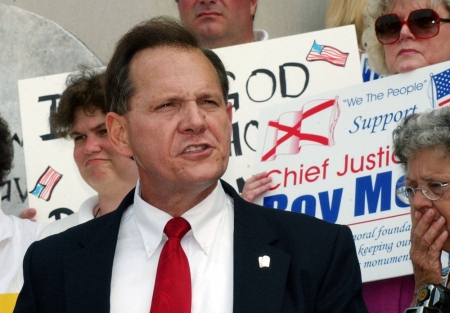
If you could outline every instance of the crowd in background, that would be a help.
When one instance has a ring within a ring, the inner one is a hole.
[[[23,286],[25,273],[20,268],[26,250],[33,241],[55,234],[115,211],[123,199],[135,186],[138,178],[142,179],[150,166],[138,158],[139,148],[127,157],[117,152],[117,146],[123,147],[123,143],[111,143],[108,135],[107,124],[119,123],[121,117],[107,118],[108,113],[116,100],[105,98],[105,88],[120,88],[112,81],[106,82],[105,73],[84,69],[79,73],[70,77],[56,112],[50,117],[50,121],[58,136],[74,141],[74,160],[83,179],[97,192],[96,196],[86,200],[77,213],[65,219],[46,225],[6,215],[0,210],[0,238],[0,293],[18,293]],[[414,304],[419,288],[428,284],[440,284],[447,287],[448,269],[443,269],[439,259],[441,251],[450,252],[449,227],[447,223],[450,210],[446,205],[450,195],[447,190],[450,177],[450,148],[448,141],[450,122],[450,111],[444,108],[436,111],[413,115],[401,123],[394,133],[394,153],[402,163],[407,179],[403,192],[411,206],[411,259],[414,270],[414,275],[366,283],[354,294],[362,294],[369,313],[402,312]],[[385,76],[408,72],[426,66],[450,60],[450,0],[331,0],[325,19],[326,28],[354,24],[362,61],[366,58],[373,72]],[[263,30],[253,29],[253,21],[257,10],[258,0],[213,0],[207,1],[177,0],[181,23],[197,36],[202,46],[211,49],[269,39],[269,34]],[[250,202],[270,189],[271,179],[264,173],[256,173],[246,181],[241,197]],[[12,164],[10,138],[6,121],[0,119],[0,138],[3,142],[0,160],[0,184],[4,180]],[[355,308],[355,312],[366,312],[355,295],[346,308]],[[113,160],[106,168],[88,166],[95,163],[92,158]],[[22,301],[16,312],[26,312],[29,308]],[[126,115],[126,109],[118,107],[117,115]],[[215,58],[204,52],[213,63]],[[125,94],[133,94],[129,87]],[[26,287],[22,300],[27,296]],[[221,17],[220,22],[216,22],[217,16]],[[222,81],[222,91],[226,90]]]

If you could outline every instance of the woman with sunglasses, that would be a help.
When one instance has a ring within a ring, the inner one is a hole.
[[[368,57],[370,66],[378,73],[386,75],[402,73],[426,66],[450,60],[450,0],[368,0],[364,12],[367,27],[363,34],[363,40]],[[414,294],[422,285],[435,282],[440,273],[440,268],[436,267],[439,258],[435,256],[440,253],[440,249],[430,256],[427,252],[436,247],[432,241],[426,250],[422,241],[426,237],[414,235],[419,220],[431,227],[432,219],[416,220],[415,210],[412,204],[413,232],[412,230],[411,257],[413,262],[415,277],[407,276],[380,281],[371,282],[363,284],[363,295],[370,313],[401,312],[410,305]],[[430,185],[424,184],[422,190],[426,190]],[[430,267],[426,262],[432,262],[434,268]]]
[[[407,72],[422,67],[450,60],[450,0],[368,0],[365,10],[365,23],[370,26],[364,32],[363,39],[368,56],[370,66],[378,73],[387,75]]]

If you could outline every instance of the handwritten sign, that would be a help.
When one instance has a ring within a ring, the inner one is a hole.
[[[296,99],[361,83],[362,79],[359,55],[354,25],[308,33],[249,44],[224,48],[215,50],[224,63],[229,74],[230,86],[229,101],[233,103],[233,130],[231,152],[228,169],[222,178],[237,189],[242,190],[245,181],[255,173],[254,164],[259,125],[258,112],[262,108],[283,103],[291,99]]]
[[[216,50],[226,66],[231,84],[230,99],[234,107],[232,149],[228,170],[224,178],[236,187],[242,188],[244,180],[253,174],[254,157],[257,144],[258,112],[260,108],[332,89],[336,89],[362,82],[356,37],[353,25],[340,28],[230,47]],[[50,130],[48,120],[50,112],[56,110],[60,95],[65,87],[65,81],[68,74],[63,74],[19,81],[19,89],[24,141],[24,149],[29,193],[29,205],[38,209],[38,221],[49,221],[61,218],[77,210],[82,201],[95,193],[81,179],[73,159],[73,142],[63,139],[55,139]]]
[[[29,190],[29,206],[37,209],[36,220],[45,222],[59,219],[77,211],[83,201],[96,193],[82,180],[73,158],[73,140],[55,139],[50,129],[48,119],[51,111],[56,110],[60,95],[65,88],[65,83],[68,73],[62,74],[23,80],[19,81],[19,95],[21,108],[22,130],[24,142],[25,165],[27,176],[27,190]]]

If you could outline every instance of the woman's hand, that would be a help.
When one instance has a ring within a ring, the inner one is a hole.
[[[445,229],[446,221],[442,216],[435,220],[436,213],[431,208],[424,213],[415,210],[412,218],[411,245],[410,254],[413,265],[415,281],[415,296],[422,285],[434,284],[442,284],[442,267],[440,258],[443,246],[448,237],[448,233]]]
[[[267,177],[267,172],[263,172],[255,175],[246,181],[241,195],[246,201],[253,202],[254,199],[270,189],[270,185],[272,181],[272,177]]]
[[[24,219],[28,219],[32,221],[36,222],[36,221],[35,217],[37,213],[36,209],[32,208],[27,208],[23,210],[22,211],[19,216],[20,218]]]

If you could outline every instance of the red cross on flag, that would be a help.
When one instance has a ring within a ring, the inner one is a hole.
[[[340,114],[339,104],[337,98],[329,100],[314,100],[309,102],[304,105],[301,111],[286,112],[280,115],[278,120],[269,121],[264,143],[262,161],[267,161],[274,160],[277,155],[286,155],[299,154],[302,145],[325,145],[330,146],[334,145],[334,129]]]

